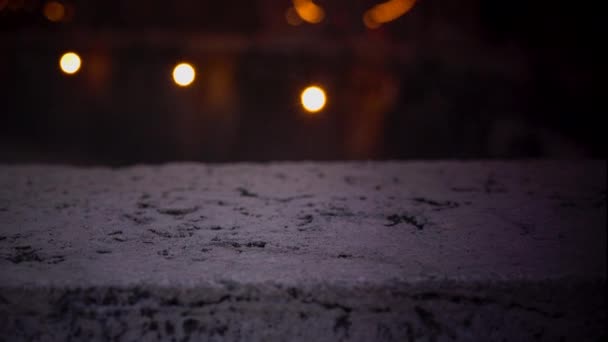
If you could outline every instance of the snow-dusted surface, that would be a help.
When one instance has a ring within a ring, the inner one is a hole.
[[[0,310],[18,311],[34,300],[48,303],[50,313],[66,290],[81,304],[84,294],[73,289],[90,289],[98,312],[108,291],[118,291],[117,297],[145,289],[160,307],[163,299],[176,297],[176,308],[201,296],[216,306],[226,305],[226,292],[234,299],[238,291],[257,293],[256,306],[285,301],[281,310],[315,302],[328,312],[348,313],[347,323],[332,320],[325,331],[321,319],[277,319],[274,329],[255,328],[256,334],[266,331],[269,335],[248,335],[253,339],[282,339],[313,331],[311,338],[392,339],[428,337],[473,336],[497,339],[506,331],[525,331],[524,338],[540,332],[521,327],[542,326],[541,337],[571,336],[568,331],[583,324],[566,315],[570,311],[605,322],[605,297],[602,290],[606,275],[606,163],[601,161],[547,162],[419,162],[286,163],[217,165],[181,164],[114,169],[49,166],[0,166],[0,289]],[[473,322],[448,329],[449,317],[482,317],[470,310],[486,302],[485,308],[501,318],[509,307],[519,319],[535,310],[546,313],[532,323],[496,323],[501,335],[492,336],[490,327],[476,330]],[[194,330],[182,324],[175,328],[143,329],[156,337],[201,335],[235,339],[234,330],[247,340],[247,314],[225,327],[222,334],[201,333],[200,326],[208,314],[198,314]],[[38,323],[15,323],[17,318],[0,321],[0,331],[22,334],[18,324],[31,328]],[[380,310],[356,317],[360,303],[378,303]],[[133,324],[143,317],[126,319],[129,329],[118,336],[124,339],[135,338]],[[416,295],[433,293],[425,309]],[[298,309],[311,317],[316,317],[310,306]],[[389,291],[408,292],[407,300]],[[60,328],[73,334],[75,326],[67,325]],[[306,326],[306,321],[320,322],[321,326]],[[386,332],[375,322],[381,316]],[[598,333],[592,323],[587,333]],[[280,333],[286,325],[294,329]],[[594,313],[586,312],[592,302]],[[450,302],[457,295],[465,299]],[[447,313],[446,322],[438,318]],[[409,324],[397,324],[398,318]]]

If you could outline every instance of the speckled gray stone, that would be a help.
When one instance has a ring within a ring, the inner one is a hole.
[[[34,165],[0,166],[0,340],[177,340],[317,341],[466,340],[597,340],[605,337],[606,309],[606,165],[604,161],[538,162],[376,162],[236,164],[223,165],[177,164],[110,169]]]

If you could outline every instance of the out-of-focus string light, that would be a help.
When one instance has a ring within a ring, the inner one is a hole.
[[[323,109],[326,103],[326,96],[325,92],[321,87],[317,86],[309,86],[303,90],[300,97],[303,108],[310,113],[314,113],[318,112]]]
[[[285,14],[285,18],[288,24],[293,25],[291,26],[296,26],[300,25],[303,21],[301,17],[298,14],[295,8],[294,7],[290,7],[286,10]]]
[[[81,66],[81,58],[74,52],[68,52],[64,53],[60,59],[59,64],[60,67],[63,72],[69,75],[76,74],[74,73],[78,72]]]
[[[194,68],[191,64],[187,63],[178,63],[173,70],[172,76],[175,83],[183,88],[192,84],[195,78],[196,73]]]
[[[309,23],[316,24],[321,22],[325,18],[325,13],[322,7],[314,3],[310,0],[293,0],[293,6],[296,12],[301,19]]]
[[[380,27],[383,24],[394,20],[407,13],[413,7],[417,0],[390,0],[377,5],[366,11],[363,16],[363,21],[366,27],[373,29]]]
[[[63,20],[65,16],[66,12],[65,6],[61,3],[57,1],[49,1],[45,3],[43,9],[43,13],[46,18],[50,21],[55,22],[59,22]]]

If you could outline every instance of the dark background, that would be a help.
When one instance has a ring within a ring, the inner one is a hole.
[[[51,22],[42,14],[46,1],[0,1],[0,162],[46,162],[117,165],[181,160],[218,162],[233,161],[368,159],[503,158],[605,158],[603,111],[599,106],[599,52],[605,38],[599,16],[602,12],[590,2],[445,0],[419,0],[407,14],[374,30],[365,28],[361,15],[378,1],[314,1],[325,9],[326,17],[320,24],[289,25],[284,16],[292,1],[143,1],[62,1],[67,13],[61,22]],[[324,86],[329,104],[317,115],[306,114],[299,104],[299,94],[304,87],[312,83]],[[197,78],[190,88],[178,88],[170,78],[173,66],[184,59],[197,67]],[[59,72],[59,57],[70,49],[79,53],[83,61],[82,69],[71,77]]]

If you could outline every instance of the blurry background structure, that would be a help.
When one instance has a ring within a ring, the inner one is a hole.
[[[185,160],[210,162],[288,160],[482,158],[606,158],[599,96],[598,55],[603,37],[599,11],[589,3],[546,1],[420,0],[349,1],[309,0],[202,1],[194,0],[158,1],[0,0],[0,162],[51,162],[117,165]],[[311,85],[324,92],[312,93],[314,112],[302,105],[302,92]],[[174,69],[181,62],[189,64]]]

